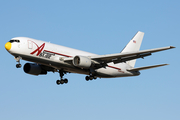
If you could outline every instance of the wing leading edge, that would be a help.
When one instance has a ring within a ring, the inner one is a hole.
[[[107,63],[114,62],[114,64],[115,64],[128,61],[131,60],[139,58],[143,58],[147,56],[149,56],[153,53],[162,51],[170,49],[175,48],[174,46],[170,46],[166,47],[158,48],[153,49],[145,50],[135,52],[121,53],[105,55],[101,55],[93,56],[89,57],[93,62],[94,63],[96,64],[96,68],[103,67],[103,66],[107,66]],[[148,69],[156,67],[158,67],[168,65],[166,64],[162,64],[160,65],[150,66],[139,68],[134,68],[128,70],[130,71],[135,71]],[[72,63],[73,57],[69,58],[65,57],[61,58],[59,59],[61,59],[65,62],[69,62]]]

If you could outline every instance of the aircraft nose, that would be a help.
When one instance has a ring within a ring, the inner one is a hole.
[[[9,42],[8,41],[5,45],[6,50],[8,50],[8,52],[11,48],[11,43]]]

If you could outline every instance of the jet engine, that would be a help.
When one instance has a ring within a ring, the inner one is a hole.
[[[25,67],[23,68],[25,73],[33,75],[38,75],[47,74],[47,71],[42,69],[41,66],[33,63],[27,63],[23,66]]]
[[[91,59],[87,57],[83,56],[75,56],[73,59],[73,64],[74,66],[87,69],[91,67],[92,63]]]

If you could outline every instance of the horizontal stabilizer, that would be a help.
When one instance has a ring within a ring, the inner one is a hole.
[[[163,66],[170,65],[168,64],[161,64],[159,65],[148,66],[144,67],[134,68],[127,69],[127,71],[137,71],[149,69]]]

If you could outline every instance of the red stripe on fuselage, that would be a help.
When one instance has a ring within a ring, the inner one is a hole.
[[[43,51],[47,52],[52,53],[63,56],[68,57],[73,57],[71,56],[62,54],[50,51],[46,50]],[[108,65],[108,67],[119,70],[120,70],[122,69],[112,66]]]
[[[120,72],[123,73],[125,72],[120,70],[122,69],[112,66],[107,65],[109,66],[108,67],[115,69],[116,69]]]
[[[73,57],[71,56],[62,54],[50,51],[46,50],[43,51],[47,52],[52,53],[63,56],[68,57]]]
[[[113,68],[119,70],[120,70],[122,69],[112,66],[107,65],[109,66],[107,67]]]

